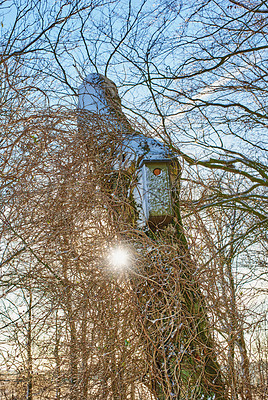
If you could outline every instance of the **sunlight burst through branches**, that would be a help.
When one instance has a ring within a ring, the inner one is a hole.
[[[129,268],[131,263],[131,257],[130,253],[127,249],[120,246],[118,246],[111,249],[109,256],[109,263],[110,265],[114,270],[121,271],[125,270]]]

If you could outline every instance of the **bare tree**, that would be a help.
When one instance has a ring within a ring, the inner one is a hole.
[[[248,231],[255,232],[255,217],[249,218],[245,211],[241,211],[234,204],[229,209],[212,207],[213,209],[198,210],[194,208],[192,200],[185,203],[186,210],[192,209],[187,219],[192,237],[192,252],[199,266],[199,273],[201,280],[204,275],[208,281],[201,283],[208,303],[212,305],[208,312],[214,317],[214,324],[219,334],[222,349],[221,357],[225,358],[226,372],[226,378],[231,398],[239,398],[252,399],[256,394],[254,384],[254,375],[252,367],[257,361],[258,357],[253,349],[257,342],[253,332],[262,332],[266,312],[261,305],[262,301],[256,299],[262,294],[262,273],[257,266],[255,258],[257,254],[262,255],[264,250],[263,243],[259,239],[260,232],[248,235]],[[236,191],[238,186],[243,183],[236,181],[229,177],[229,192]],[[213,174],[211,178],[215,186],[217,177]],[[207,179],[204,185],[204,191],[208,190]],[[201,197],[206,198],[201,193]]]
[[[202,376],[204,389],[210,361],[213,376],[226,378],[233,398],[265,396],[265,360],[255,361],[250,350],[250,325],[262,338],[260,318],[263,314],[244,307],[234,269],[239,257],[252,266],[251,277],[265,265],[267,213],[266,117],[267,99],[267,39],[266,2],[223,1],[199,2],[160,1],[156,4],[118,1],[100,2],[1,2],[1,86],[0,121],[2,134],[0,159],[2,208],[1,213],[3,299],[9,302],[9,294],[29,289],[22,277],[26,277],[26,264],[30,259],[36,273],[31,278],[33,300],[40,289],[53,309],[47,318],[38,322],[42,335],[43,363],[50,366],[41,385],[49,396],[80,398],[136,397],[142,391],[149,397],[146,386],[158,396],[172,396],[172,373],[181,384],[181,398]],[[83,138],[77,136],[75,106],[78,83],[88,71],[100,72],[112,78],[118,85],[124,109],[140,130],[161,140],[180,157],[181,164],[189,175],[183,174],[183,193],[190,199],[183,211],[183,221],[189,221],[191,214],[196,221],[186,233],[188,244],[192,240],[191,261],[180,222],[177,231],[168,231],[157,237],[149,237],[134,229],[135,212],[129,200],[117,201],[111,194],[111,186],[115,181],[122,194],[126,182],[116,180],[111,169],[119,139],[118,132],[109,132],[100,121],[105,159],[95,145],[97,136],[88,147]],[[115,239],[128,241],[142,252],[137,254],[137,275],[122,281],[104,272],[106,250]],[[33,341],[32,353],[28,352],[28,368],[33,363],[33,397],[36,389],[36,342],[28,329],[28,345]],[[10,332],[19,331],[16,321],[18,310],[11,315],[4,309],[2,321],[10,320]],[[169,338],[176,355],[170,356],[163,342],[162,328],[177,340]],[[257,390],[251,371],[258,364],[263,385]],[[203,303],[209,286],[202,286],[204,276],[213,290],[209,302]],[[36,319],[35,307],[28,307],[29,326]],[[46,389],[49,373],[56,377],[50,389]],[[194,266],[200,264],[199,254],[204,262],[203,275]],[[157,294],[158,302],[151,304],[149,290]],[[227,220],[229,225],[228,241],[222,233]],[[244,267],[240,282],[247,281],[248,269]],[[220,304],[215,313],[209,305],[213,301]],[[219,331],[220,338],[211,334],[213,324]],[[239,180],[241,184],[230,189],[230,181]],[[174,293],[182,293],[183,299],[175,301]],[[215,351],[219,351],[218,364],[213,363]],[[12,280],[7,268],[17,271]],[[261,340],[255,354],[265,346]],[[203,349],[215,348],[206,356]],[[169,271],[160,270],[162,265],[168,265]],[[187,335],[197,334],[187,342]],[[20,261],[22,271],[15,270]],[[143,304],[145,291],[148,301]],[[265,286],[259,292],[265,295]],[[133,291],[134,281],[138,292]]]

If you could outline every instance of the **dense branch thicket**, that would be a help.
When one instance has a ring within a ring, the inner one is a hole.
[[[200,399],[204,393],[205,366],[209,357],[219,366],[220,378],[224,384],[224,398],[235,400],[266,399],[268,386],[267,341],[267,134],[267,5],[265,1],[143,1],[139,3],[130,1],[50,1],[28,2],[21,0],[0,2],[1,53],[0,58],[1,91],[0,95],[1,257],[1,314],[0,321],[1,398],[6,399],[139,399]],[[123,106],[134,127],[166,143],[178,156],[182,169],[180,201],[184,231],[188,244],[182,251],[171,227],[157,237],[136,229],[128,218],[133,212],[133,205],[126,196],[125,180],[114,176],[113,168],[114,156],[121,139],[120,134],[98,120],[98,131],[89,133],[90,142],[77,132],[76,97],[78,86],[88,72],[99,72],[113,79],[119,88]],[[132,265],[124,272],[116,271],[109,261],[109,251],[118,244],[128,247]],[[181,344],[181,352],[165,349],[165,342]],[[205,327],[195,322],[200,310],[192,308],[197,304],[205,318]],[[185,258],[190,259],[191,268],[184,274]],[[198,299],[197,303],[190,298],[195,293]],[[212,387],[208,381],[208,397]],[[211,354],[203,354],[211,347]],[[199,387],[198,376],[203,382]]]

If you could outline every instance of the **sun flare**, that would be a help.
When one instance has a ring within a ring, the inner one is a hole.
[[[110,252],[109,258],[109,262],[112,268],[116,270],[122,270],[127,269],[130,265],[130,254],[128,250],[122,247],[114,247]]]

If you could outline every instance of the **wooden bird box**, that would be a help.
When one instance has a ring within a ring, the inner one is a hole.
[[[144,216],[151,228],[158,227],[162,227],[170,223],[173,216],[172,201],[171,192],[172,194],[170,175],[170,168],[171,160],[169,159],[165,160],[160,158],[155,160],[143,160],[141,169],[142,189],[143,198],[142,200]]]

